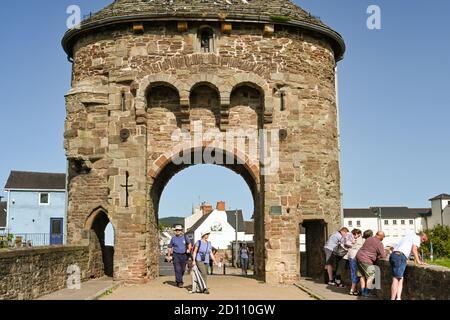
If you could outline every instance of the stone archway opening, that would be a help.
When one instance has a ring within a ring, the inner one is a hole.
[[[309,277],[320,281],[324,275],[325,258],[323,248],[326,242],[328,230],[327,229],[327,223],[321,219],[315,220],[304,220],[300,225],[300,264],[301,276],[305,277]]]
[[[99,208],[90,215],[86,223],[86,229],[90,231],[91,237],[90,235],[91,247],[93,248],[94,254],[101,255],[101,259],[97,260],[102,262],[103,266],[102,268],[105,275],[109,277],[114,277],[114,228],[105,210],[101,208]]]
[[[237,244],[234,248],[238,248],[243,242],[250,248],[250,262],[249,269],[253,271],[254,263],[253,255],[255,242],[254,237],[254,198],[248,185],[241,176],[229,169],[219,165],[201,164],[191,166],[179,172],[171,179],[162,192],[158,209],[159,222],[163,217],[164,226],[171,228],[176,224],[184,225],[184,231],[188,238],[194,243],[200,239],[200,232],[206,229],[211,231],[210,240],[216,252],[216,258],[232,264],[241,262],[235,256],[236,252],[233,247],[237,236]],[[160,243],[162,252],[166,252],[169,239],[164,237]],[[165,274],[168,266],[163,263],[160,267],[160,274]],[[223,274],[223,269],[219,270],[213,266],[215,274]]]
[[[262,210],[262,206],[261,187],[257,170],[234,154],[224,150],[215,150],[220,154],[220,158],[216,153],[215,158],[218,163],[210,163],[206,161],[202,155],[205,151],[205,147],[200,147],[183,151],[174,158],[168,159],[166,163],[161,167],[156,176],[152,180],[152,185],[150,189],[150,197],[152,201],[153,212],[155,221],[158,221],[161,196],[165,188],[169,182],[175,175],[184,170],[195,165],[207,164],[220,166],[228,169],[241,176],[247,185],[250,191],[253,203],[254,237],[254,268],[255,276],[260,279],[264,279],[265,262],[264,251],[264,237],[263,233],[264,217]],[[174,161],[173,160],[179,157],[183,157],[184,160],[189,159],[188,163],[179,163],[178,159]],[[234,159],[233,164],[227,163],[227,160]],[[195,161],[202,158],[201,164]],[[187,153],[190,157],[185,157]],[[189,210],[192,208],[185,208]]]

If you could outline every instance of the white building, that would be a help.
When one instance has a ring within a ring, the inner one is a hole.
[[[208,203],[204,202],[198,207],[192,209],[192,215],[187,217],[184,219],[184,223],[185,233],[200,219],[205,215],[211,213],[213,210],[212,205]]]
[[[426,221],[428,225],[428,228],[432,229],[437,225],[445,225],[450,226],[450,194],[442,194],[437,196],[430,199],[431,203],[431,215],[427,217]]]
[[[359,229],[363,232],[370,229],[375,233],[378,231],[383,231],[386,236],[383,242],[385,246],[394,246],[400,241],[402,237],[411,232],[419,232],[426,229],[426,217],[430,215],[431,211],[429,208],[386,207],[371,207],[373,208],[355,209],[344,209],[344,226],[350,230]]]
[[[237,236],[238,242],[253,242],[253,232],[250,233],[251,225],[244,222],[242,210],[237,210],[225,211],[225,202],[218,202],[216,209],[211,212],[205,213],[209,210],[202,211],[202,216],[192,225],[187,229],[186,234],[195,242],[201,239],[201,231],[211,231],[209,241],[211,241],[213,247],[219,250],[228,249],[233,241],[235,241]],[[192,216],[185,219],[185,225],[189,225],[192,221]],[[196,210],[193,215],[199,215]],[[236,230],[236,224],[237,226],[237,233]]]

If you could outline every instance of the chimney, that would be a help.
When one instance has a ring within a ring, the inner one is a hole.
[[[202,209],[203,215],[206,215],[212,212],[213,210],[212,205],[208,203],[202,203],[201,208],[200,206],[201,211]]]
[[[219,211],[226,211],[225,204],[225,202],[223,201],[219,201],[217,204],[216,210],[217,209]]]

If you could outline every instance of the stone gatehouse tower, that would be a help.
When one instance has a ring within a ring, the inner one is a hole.
[[[193,135],[196,121],[202,120],[202,132],[213,127],[222,133],[234,129],[265,129],[280,132],[279,169],[273,175],[263,175],[261,162],[251,162],[245,151],[235,147],[222,146],[223,154],[240,161],[226,166],[243,176],[253,194],[255,211],[256,273],[268,283],[291,283],[298,278],[300,271],[299,232],[302,225],[307,233],[307,269],[310,274],[320,273],[321,251],[326,235],[340,227],[341,209],[338,131],[335,80],[336,64],[344,55],[345,45],[340,35],[288,0],[152,0],[115,0],[112,4],[83,22],[80,28],[67,31],[63,39],[63,46],[73,64],[72,87],[66,96],[65,148],[69,164],[68,239],[70,243],[95,242],[98,250],[104,249],[104,228],[111,221],[115,230],[114,278],[130,281],[144,281],[158,276],[158,234],[157,223],[159,199],[165,186],[174,175],[189,165],[172,162],[172,157],[181,152],[193,157],[204,151],[208,141],[202,140],[199,144],[174,146],[172,134],[178,129]]]

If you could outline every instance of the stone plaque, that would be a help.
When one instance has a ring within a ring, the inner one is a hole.
[[[270,209],[270,215],[282,215],[282,207],[280,206],[271,206]]]

